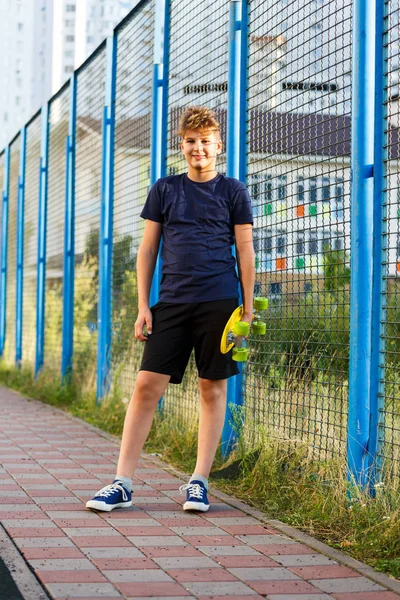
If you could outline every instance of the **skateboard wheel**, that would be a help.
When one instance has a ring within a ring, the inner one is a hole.
[[[237,336],[245,336],[249,334],[250,328],[250,324],[245,321],[240,321],[236,323],[235,323],[233,327],[233,333]]]
[[[253,322],[251,328],[253,334],[264,335],[266,332],[266,323],[264,322]]]
[[[232,353],[232,359],[237,362],[244,362],[247,360],[248,356],[248,349],[246,348],[233,348]]]
[[[257,310],[266,310],[268,307],[268,299],[263,297],[255,297],[254,300],[254,308]]]

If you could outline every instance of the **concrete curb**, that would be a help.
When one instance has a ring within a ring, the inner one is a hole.
[[[234,498],[211,486],[212,494],[229,505],[247,514],[272,527],[291,538],[319,552],[343,565],[348,567],[365,576],[400,596],[400,581],[375,570],[371,567],[349,556],[344,552],[337,550],[299,530],[276,519],[268,519],[262,511]],[[85,421],[59,408],[32,398],[13,390],[0,386],[6,390],[16,393],[22,397],[36,403],[44,404],[55,411],[60,413],[72,420],[84,425],[104,438],[109,440],[119,446],[121,440],[116,436],[112,435]],[[187,482],[189,475],[178,470],[163,461],[157,456],[142,452],[141,457]]]
[[[8,569],[15,583],[19,589],[24,600],[48,600],[49,597],[44,589],[40,584],[30,569],[27,563],[21,554],[0,524],[0,555]]]

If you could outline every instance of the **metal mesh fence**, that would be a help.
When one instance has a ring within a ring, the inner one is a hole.
[[[17,245],[17,205],[20,149],[20,136],[18,135],[12,143],[10,147],[10,168],[9,191],[8,224],[8,240],[7,263],[7,288],[6,311],[7,326],[6,329],[6,340],[4,354],[7,360],[11,363],[15,361],[15,330],[16,308],[16,267]]]
[[[98,287],[98,257],[101,201],[102,128],[103,108],[105,100],[105,68],[106,64],[105,45],[100,49],[77,75],[77,118],[76,151],[75,214],[75,278],[74,301],[74,364],[76,372],[85,373],[86,384],[94,386],[97,349],[97,309]]]
[[[33,367],[35,360],[36,332],[36,309],[37,301],[36,292],[37,270],[38,236],[38,211],[40,160],[41,120],[40,114],[27,126],[26,149],[25,191],[24,234],[24,261],[23,284],[23,323],[22,362],[24,366]]]
[[[69,85],[67,85],[60,94],[55,97],[50,104],[49,117],[49,147],[48,178],[47,219],[46,291],[45,300],[46,311],[45,316],[45,366],[59,370],[61,365],[62,333],[62,316],[64,229],[65,207],[65,187],[66,137],[68,133],[69,99]]]
[[[224,143],[226,138],[226,123],[228,62],[229,5],[222,0],[193,0],[188,11],[186,0],[172,0],[171,6],[169,107],[167,175],[185,173],[187,169],[186,162],[179,148],[179,140],[177,133],[180,114],[190,105],[205,105],[215,110],[222,127],[221,136]],[[174,413],[185,422],[193,422],[197,415],[198,403],[197,371],[192,353],[182,384],[178,387],[170,385],[165,396],[165,408],[168,413]],[[225,152],[218,157],[217,168],[220,173],[226,173]]]
[[[248,185],[254,208],[254,233],[256,257],[256,295],[267,296],[271,302],[266,317],[268,335],[250,340],[253,350],[244,379],[245,411],[248,432],[254,437],[259,429],[271,436],[308,442],[317,454],[324,456],[345,452],[349,333],[349,268],[350,212],[349,208],[351,21],[351,2],[316,2],[306,1],[266,3],[260,0],[250,2],[249,105],[249,164]]]
[[[115,142],[114,167],[114,220],[113,243],[113,321],[112,356],[114,379],[128,398],[132,392],[143,347],[134,337],[134,326],[137,310],[136,254],[142,235],[144,222],[139,216],[149,189],[151,116],[152,100],[152,75],[154,28],[154,1],[149,1],[140,8],[118,33]]]
[[[386,123],[386,196],[385,208],[386,216],[386,229],[382,242],[386,252],[386,260],[384,266],[385,287],[384,316],[384,339],[385,343],[384,362],[385,369],[384,378],[384,391],[385,395],[380,414],[380,465],[387,477],[400,478],[400,380],[399,361],[400,289],[399,285],[400,265],[400,144],[399,134],[400,122],[399,89],[399,0],[386,1],[386,50],[387,56],[385,73],[387,102],[386,109],[387,116]]]

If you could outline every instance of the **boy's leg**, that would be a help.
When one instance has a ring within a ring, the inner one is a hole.
[[[147,371],[139,371],[133,395],[128,407],[125,419],[118,463],[117,468],[117,475],[132,478],[141,452],[150,430],[155,410],[159,400],[163,395],[170,379],[169,375],[160,374]]]
[[[198,438],[198,452],[195,473],[201,475],[207,479],[209,475],[215,455],[220,439],[224,423],[226,408],[227,379],[217,380],[211,380],[199,378],[200,398],[200,414]]]

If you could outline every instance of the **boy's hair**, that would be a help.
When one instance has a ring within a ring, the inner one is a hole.
[[[187,130],[198,130],[211,131],[219,133],[220,131],[220,126],[214,112],[210,108],[199,106],[193,106],[187,108],[181,116],[179,123],[178,135],[183,138]]]

